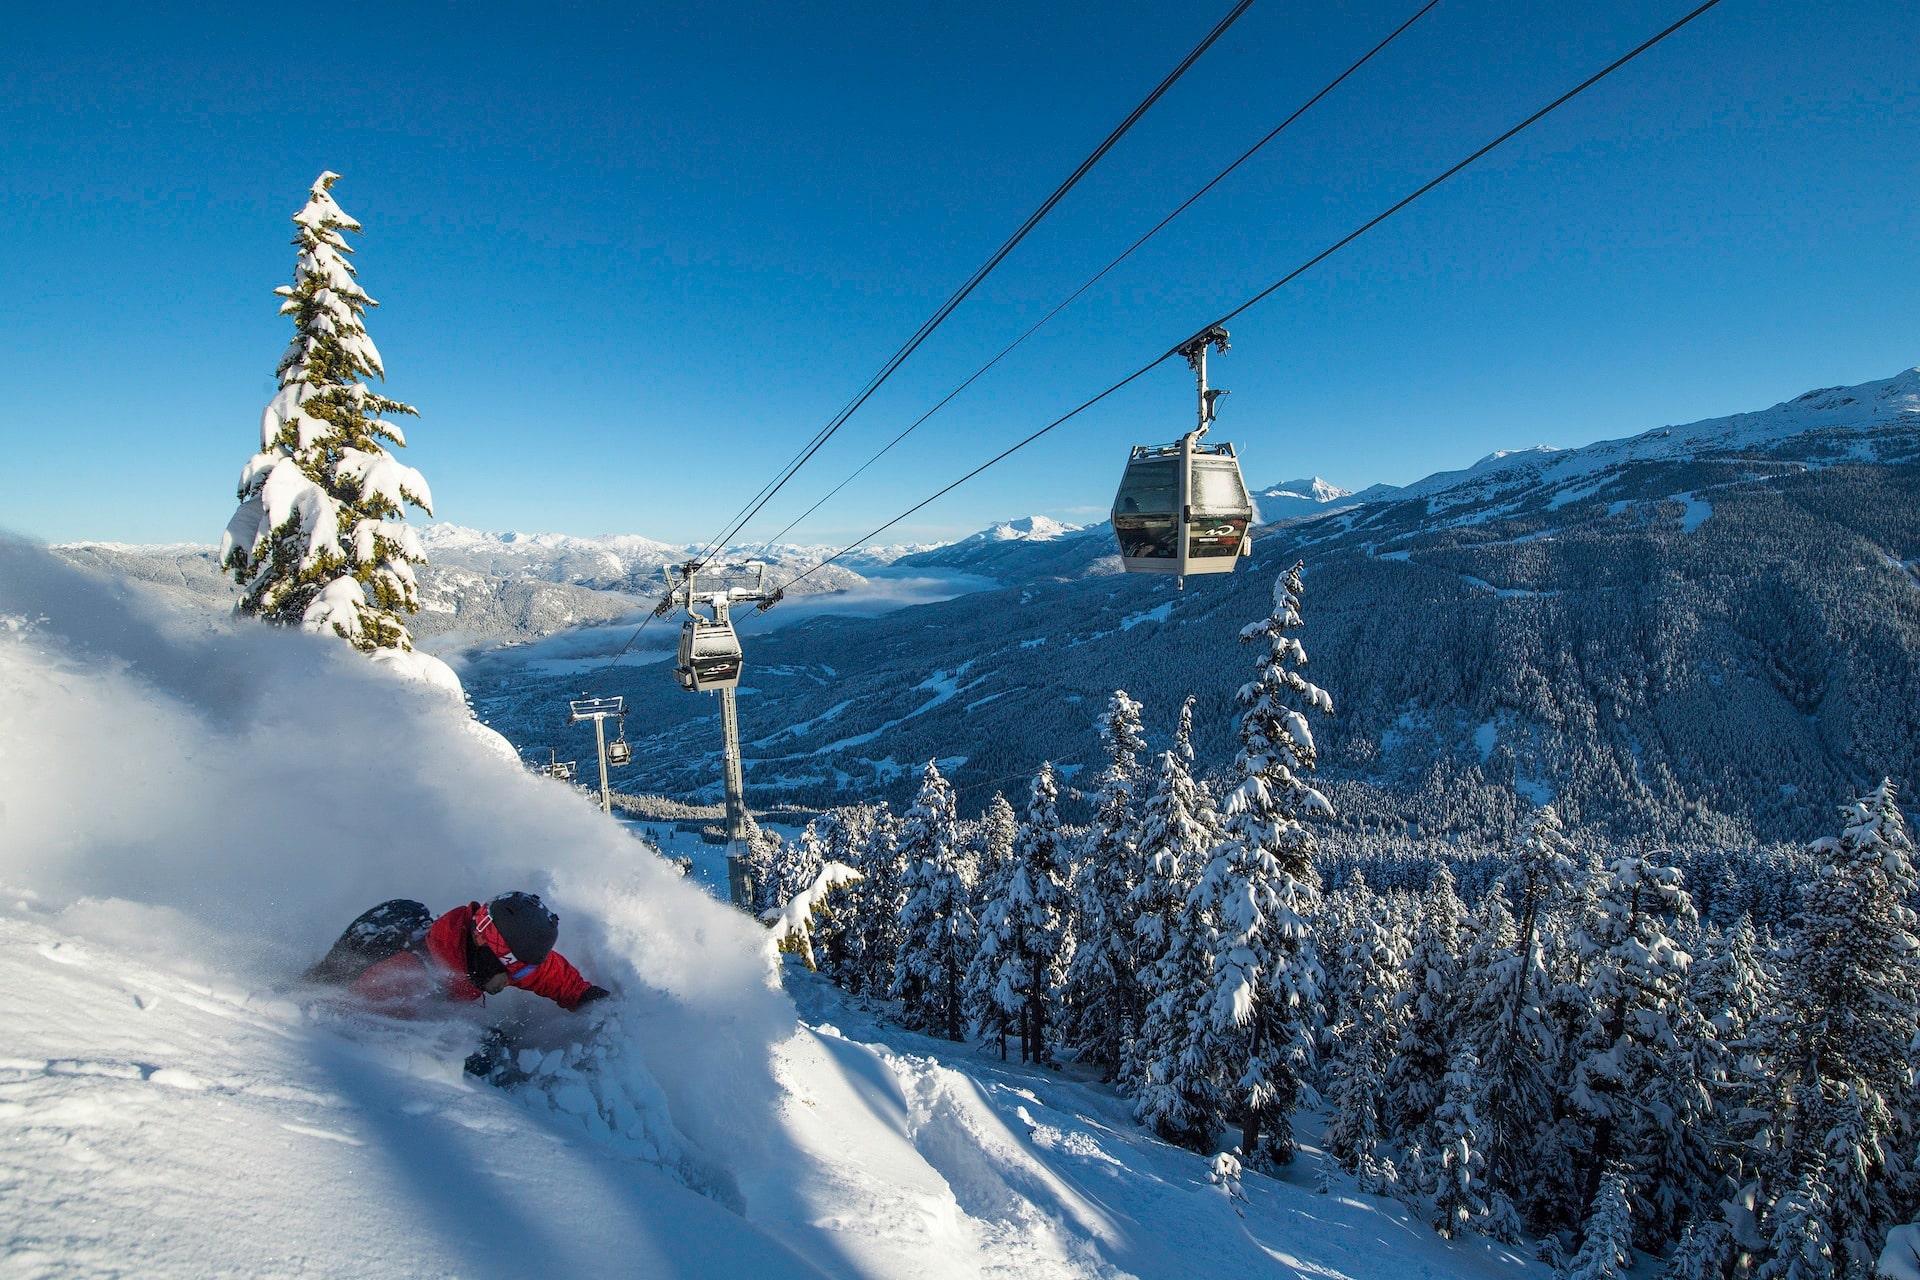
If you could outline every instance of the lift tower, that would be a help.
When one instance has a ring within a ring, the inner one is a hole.
[[[765,607],[778,600],[780,593],[766,591],[764,563],[758,561],[731,568],[706,568],[696,562],[662,567],[669,591],[656,613],[663,614],[677,608],[685,611],[674,676],[682,687],[695,692],[715,692],[719,698],[723,745],[723,780],[725,800],[729,894],[735,906],[751,907],[753,889],[747,856],[747,817],[735,694],[742,668],[742,652],[729,615],[732,605],[746,601]]]

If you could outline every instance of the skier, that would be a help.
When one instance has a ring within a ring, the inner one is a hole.
[[[573,1010],[611,994],[588,981],[554,948],[559,919],[535,894],[515,891],[485,903],[472,902],[432,919],[424,905],[404,899],[383,903],[356,919],[322,961],[308,971],[308,979],[350,986],[355,994],[381,1012],[403,1016],[430,1000],[474,1002],[514,986]]]

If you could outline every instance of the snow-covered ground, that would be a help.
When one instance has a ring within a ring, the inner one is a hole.
[[[1208,1161],[1146,1137],[1106,1089],[901,1033],[817,979],[775,961],[766,934],[569,789],[519,772],[469,735],[449,701],[384,673],[332,642],[159,610],[144,597],[15,543],[0,542],[0,966],[0,1276],[829,1276],[1006,1277],[1265,1275],[1332,1280],[1540,1275],[1539,1268],[1481,1239],[1445,1244],[1390,1201],[1316,1191],[1312,1155],[1282,1181],[1249,1175],[1237,1200],[1208,1179]],[[618,998],[575,1016],[514,991],[474,1009],[403,1023],[347,1007],[296,977],[352,915],[378,899],[410,895],[441,908],[517,886],[541,891],[561,914],[561,949]],[[478,1086],[460,1067],[491,1019],[526,1016],[519,1087]]]

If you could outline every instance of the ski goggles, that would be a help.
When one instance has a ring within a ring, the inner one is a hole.
[[[538,968],[538,964],[524,964],[517,958],[491,918],[489,909],[483,905],[475,917],[474,925],[476,936],[505,966],[510,980],[516,983],[532,975]]]

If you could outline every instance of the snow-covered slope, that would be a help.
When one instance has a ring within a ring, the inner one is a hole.
[[[155,908],[115,900],[82,902],[56,914],[18,905],[0,915],[0,962],[11,976],[0,988],[0,1182],[6,1186],[0,1274],[45,1277],[684,1275],[820,1274],[771,1236],[610,1139],[583,1140],[598,1099],[556,1092],[547,1115],[506,1094],[462,1079],[458,1057],[473,1031],[468,1024],[393,1026],[316,1009],[232,970],[232,957],[207,950],[207,935],[189,921]]]
[[[1207,1162],[1144,1137],[1103,1090],[970,1057],[948,1062],[803,979],[786,995],[764,929],[710,898],[569,788],[524,774],[476,745],[448,701],[385,674],[336,642],[158,607],[34,548],[0,540],[0,1072],[0,1274],[34,1276],[643,1276],[1186,1277],[1197,1273],[1367,1280],[1412,1268],[1434,1278],[1527,1280],[1539,1270],[1483,1241],[1446,1245],[1387,1201],[1312,1194],[1310,1160],[1287,1183],[1249,1177],[1237,1201],[1207,1180]],[[513,887],[540,890],[561,914],[561,949],[617,998],[574,1016],[513,991],[482,1007],[409,1023],[375,1018],[297,980],[298,971],[365,905],[400,894],[445,907]],[[474,1084],[460,1069],[486,1023],[523,1017],[527,1083],[507,1092]]]
[[[1437,473],[1402,487],[1376,485],[1354,496],[1357,502],[1398,501],[1423,498],[1443,508],[1486,499],[1508,491],[1539,486],[1574,487],[1599,474],[1634,462],[1675,461],[1742,453],[1774,456],[1790,441],[1801,461],[1886,461],[1911,454],[1920,425],[1920,367],[1884,379],[1847,387],[1817,389],[1767,409],[1659,428],[1630,437],[1600,441],[1575,450],[1546,446],[1498,451],[1464,469]]]

